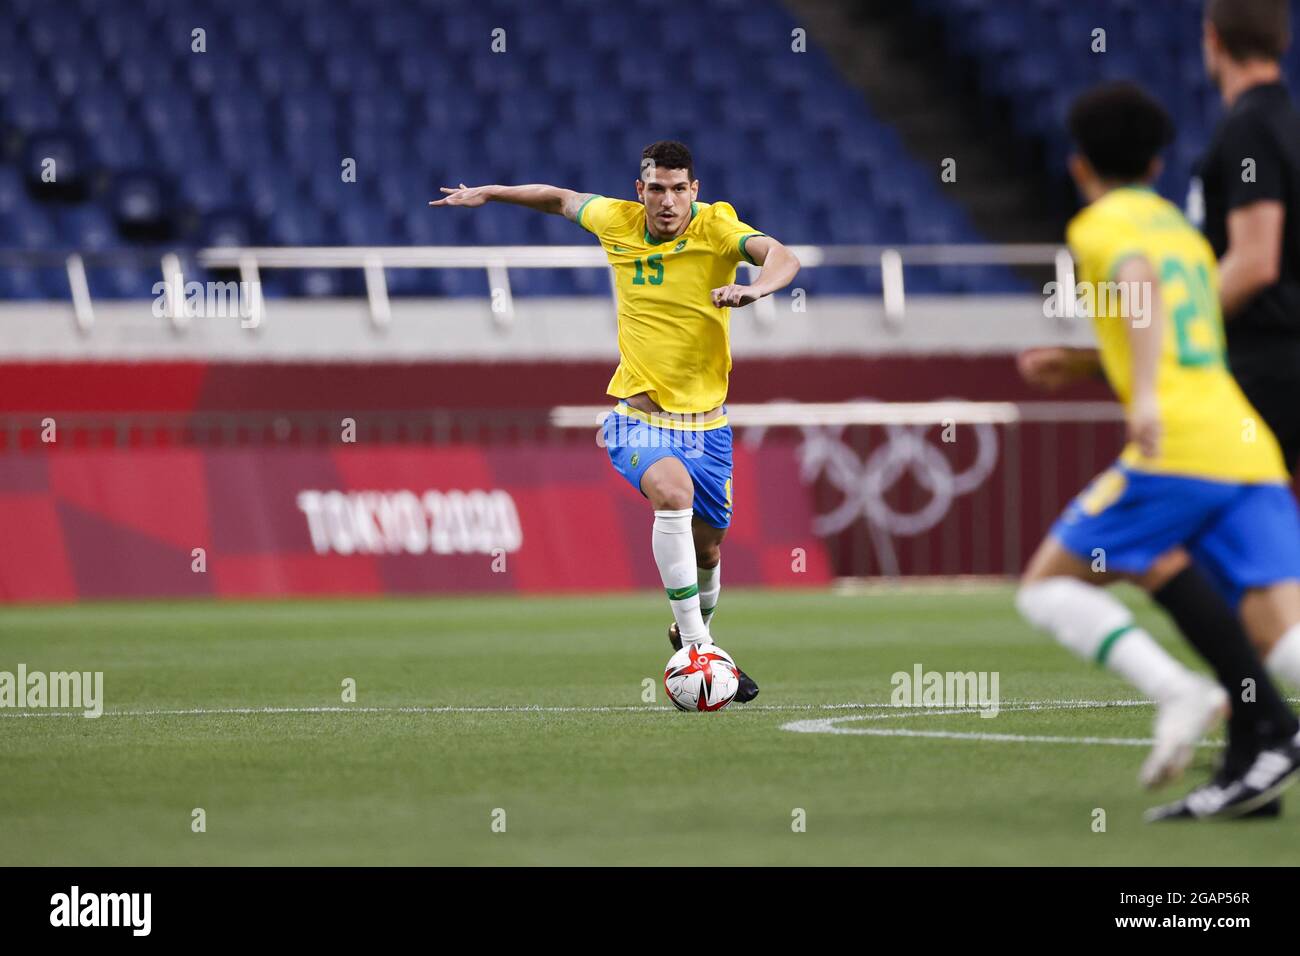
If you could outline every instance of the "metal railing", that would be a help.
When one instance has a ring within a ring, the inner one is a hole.
[[[828,403],[775,402],[761,403],[730,403],[726,406],[728,423],[734,427],[828,427],[858,425],[942,425],[950,422],[964,425],[1030,423],[1061,421],[1084,422],[1123,422],[1122,408],[1116,403],[1100,401],[1061,402],[1043,401],[1014,403],[945,400],[926,402],[883,402],[871,401]],[[558,428],[581,429],[594,425],[608,413],[609,405],[557,406],[550,411],[550,423]]]
[[[371,321],[377,329],[388,326],[392,313],[385,269],[483,269],[494,296],[493,319],[502,326],[510,326],[517,316],[508,270],[605,268],[609,271],[611,295],[616,295],[613,271],[599,245],[578,246],[452,246],[216,247],[197,250],[192,257],[202,268],[236,270],[253,295],[245,328],[257,329],[267,308],[259,290],[262,270],[309,269],[355,269],[363,272]],[[1060,288],[1074,287],[1074,264],[1067,249],[1053,244],[935,244],[927,245],[791,245],[804,268],[851,267],[880,272],[885,321],[897,327],[906,314],[905,268],[915,267],[974,266],[1051,267]],[[155,251],[113,250],[100,253],[0,250],[0,264],[59,265],[67,271],[78,329],[87,333],[94,325],[94,308],[86,276],[87,262],[157,261],[166,296],[165,316],[180,330],[187,324],[183,305],[184,261],[190,254],[179,250]],[[754,305],[757,322],[772,323],[776,318],[775,302],[769,296]],[[759,267],[740,263],[751,279]]]
[[[566,441],[584,431],[595,435],[614,402],[535,409],[450,409],[341,411],[321,410],[199,412],[61,412],[0,415],[0,450],[36,449],[49,443],[40,438],[52,422],[58,445],[110,448],[173,446],[260,446],[336,444],[346,426],[357,443],[405,443],[426,444]],[[1119,404],[1101,401],[990,402],[946,400],[929,402],[880,402],[804,403],[784,401],[727,404],[728,423],[735,429],[843,428],[853,426],[1007,425],[1057,423],[1100,424],[1124,421]]]
[[[55,454],[63,448],[124,449],[182,447],[242,447],[272,449],[280,447],[411,444],[438,446],[449,444],[554,443],[581,440],[577,435],[553,428],[546,410],[514,410],[433,409],[427,410],[325,410],[197,412],[59,412],[0,415],[0,452],[47,452]]]
[[[495,298],[493,316],[501,325],[509,326],[516,317],[508,270],[514,268],[609,268],[611,294],[616,295],[614,275],[601,248],[593,246],[499,246],[495,247],[260,247],[203,249],[197,257],[205,267],[239,269],[241,281],[257,284],[261,269],[350,268],[364,270],[372,323],[380,327],[387,325],[391,312],[384,270],[392,268],[484,268]],[[881,270],[886,321],[902,323],[906,304],[904,273],[905,266],[1005,265],[1010,266],[1052,266],[1061,287],[1073,288],[1073,262],[1066,248],[1049,244],[989,245],[795,245],[790,247],[804,267],[842,266]],[[757,322],[772,323],[776,317],[774,302],[769,297],[755,304]],[[741,263],[752,279],[760,271],[758,266]]]

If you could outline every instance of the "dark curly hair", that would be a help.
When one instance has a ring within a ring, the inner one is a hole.
[[[1137,85],[1127,82],[1114,82],[1101,85],[1081,95],[1071,106],[1068,121],[1069,131],[1079,151],[1102,178],[1124,182],[1135,182],[1146,176],[1152,160],[1173,140],[1174,126],[1169,115],[1161,104]]]
[[[640,167],[643,172],[649,161],[653,166],[669,169],[686,169],[689,181],[695,179],[692,156],[688,147],[681,142],[668,140],[653,143],[643,148]]]

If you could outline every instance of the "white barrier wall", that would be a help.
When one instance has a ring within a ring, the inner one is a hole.
[[[514,321],[503,326],[487,299],[393,299],[387,327],[374,325],[367,299],[269,300],[255,329],[232,308],[217,315],[195,315],[179,325],[157,314],[153,300],[95,302],[91,326],[79,328],[70,302],[0,303],[0,360],[147,359],[265,361],[307,360],[608,359],[618,353],[612,301],[603,297],[516,299]],[[732,348],[736,357],[909,354],[1006,354],[1039,344],[1091,344],[1088,320],[1044,317],[1042,296],[910,296],[902,322],[888,323],[879,297],[808,296],[798,312],[791,297],[779,293],[766,319],[753,306],[732,310]]]

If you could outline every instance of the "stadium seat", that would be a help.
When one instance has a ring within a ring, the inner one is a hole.
[[[640,149],[654,137],[675,136],[693,145],[708,199],[726,199],[773,234],[793,242],[903,242],[938,236],[977,239],[959,210],[918,169],[898,138],[816,47],[799,56],[787,51],[793,18],[772,1],[702,0],[693,7],[693,35],[646,47],[643,24],[652,0],[615,4],[592,0],[525,5],[484,0],[471,9],[439,0],[395,4],[355,0],[322,6],[302,0],[231,0],[218,9],[197,0],[7,0],[14,29],[0,32],[0,125],[19,149],[0,158],[0,215],[22,210],[25,224],[5,239],[42,248],[59,243],[109,250],[155,239],[222,245],[256,242],[318,244],[581,243],[590,241],[569,224],[502,209],[442,214],[423,205],[444,182],[544,181],[612,195],[629,195]],[[1074,14],[1055,0],[1009,5],[923,0],[926,10],[976,26],[955,41],[977,46],[987,63],[1006,59],[999,89],[1041,91],[1057,80],[1061,65],[1023,54],[1021,39]],[[35,153],[57,156],[61,170],[95,187],[64,212],[23,189]],[[609,288],[604,270],[521,274],[518,294],[602,293]],[[460,273],[419,270],[393,275],[394,294],[483,294],[483,282]],[[1117,17],[1154,45],[1161,37],[1141,5],[1110,0]],[[278,278],[268,289],[340,291],[357,285],[325,275]],[[5,282],[0,295],[27,298],[52,284],[35,274]],[[96,295],[136,288],[139,276],[95,273]],[[1162,84],[1183,83],[1190,60],[1165,57]],[[860,269],[826,282],[827,288],[871,288]],[[1151,58],[1146,48],[1118,56],[1107,69],[1122,70]],[[664,94],[678,82],[694,94],[674,100],[664,123]],[[1044,132],[1056,101],[1022,120]],[[346,156],[357,160],[357,182],[342,182],[339,165]],[[206,30],[206,53],[190,49],[193,28]],[[491,48],[495,28],[504,28],[505,55]],[[1185,169],[1191,160],[1181,152],[1170,168]]]
[[[1008,101],[1010,120],[1019,133],[1040,141],[1056,176],[1064,177],[1067,152],[1061,132],[1069,102],[1083,90],[1105,80],[1131,79],[1145,86],[1171,109],[1179,135],[1157,188],[1178,203],[1184,199],[1194,159],[1207,141],[1207,130],[1221,109],[1201,62],[1201,24],[1195,9],[1173,16],[1168,4],[1109,0],[1080,5],[1061,0],[1035,0],[1019,3],[994,3],[981,0],[916,0],[916,8],[942,25],[940,34],[952,53],[975,62],[984,87]],[[1094,29],[1106,30],[1106,53],[1092,52]],[[1287,66],[1292,80],[1300,79],[1294,49]],[[1024,39],[1051,35],[1056,42],[1039,44]],[[1292,0],[1293,20],[1300,20],[1300,0]]]

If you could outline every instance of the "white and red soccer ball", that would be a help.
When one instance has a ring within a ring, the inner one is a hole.
[[[725,707],[734,699],[739,687],[739,671],[730,655],[712,643],[696,645],[686,644],[671,657],[665,668],[664,685],[670,701],[679,709],[685,711],[716,711]]]

